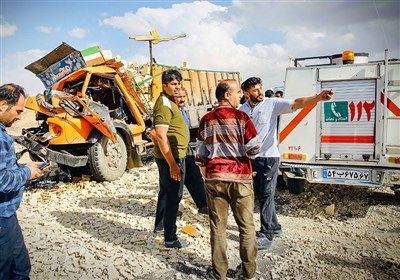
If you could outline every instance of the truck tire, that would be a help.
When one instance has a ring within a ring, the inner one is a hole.
[[[127,149],[122,137],[118,133],[116,136],[117,141],[115,144],[109,139],[106,136],[102,135],[99,139],[93,146],[89,148],[89,155],[88,164],[93,177],[95,180],[100,182],[105,181],[112,181],[117,179],[121,177],[126,170],[127,162]]]
[[[305,186],[306,180],[302,179],[298,179],[288,178],[288,183],[287,185],[289,193],[294,194],[299,194],[303,192],[304,192],[304,188]]]
[[[396,201],[400,201],[400,185],[394,185],[396,186],[392,187],[392,191],[393,190]]]
[[[283,175],[278,175],[277,180],[276,188],[278,191],[282,191],[286,189],[287,187],[287,185],[284,179]]]

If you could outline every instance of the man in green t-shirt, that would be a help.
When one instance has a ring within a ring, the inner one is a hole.
[[[179,205],[182,195],[185,173],[185,158],[189,140],[189,135],[188,130],[181,112],[177,105],[174,103],[173,96],[178,93],[181,87],[182,76],[179,71],[172,69],[162,72],[162,92],[156,101],[153,111],[153,118],[156,135],[156,144],[154,150],[154,155],[159,171],[159,182],[160,188],[158,196],[157,208],[161,205],[165,205],[164,216],[164,236],[165,246],[169,248],[180,248],[189,246],[189,242],[177,237],[176,230],[177,232],[176,222]]]

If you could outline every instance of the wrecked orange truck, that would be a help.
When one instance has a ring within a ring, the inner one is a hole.
[[[33,160],[45,160],[56,163],[72,176],[91,175],[96,181],[112,181],[122,176],[125,170],[142,165],[141,156],[146,155],[152,144],[149,134],[152,123],[152,109],[154,102],[161,92],[161,74],[165,69],[174,68],[180,70],[184,78],[183,85],[188,91],[186,107],[190,121],[193,142],[200,118],[217,103],[214,94],[216,85],[221,79],[232,78],[240,80],[239,72],[197,70],[153,64],[152,77],[148,73],[148,67],[142,65],[130,69],[125,67],[122,62],[115,58],[106,58],[97,46],[79,52],[64,42],[47,55],[27,66],[26,69],[34,73],[43,83],[46,89],[43,93],[28,98],[26,108],[36,110],[36,119],[41,121],[40,126],[23,129],[22,135],[15,138],[16,142],[24,146]]]

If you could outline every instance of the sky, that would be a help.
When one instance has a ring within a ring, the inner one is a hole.
[[[293,64],[290,58],[339,54],[346,50],[369,54],[369,61],[384,60],[384,50],[389,49],[389,58],[400,58],[400,1],[370,0],[354,1],[265,1],[261,0],[245,1],[173,1],[149,0],[145,1],[101,0],[60,1],[56,0],[0,0],[0,84],[12,82],[23,86],[29,95],[34,95],[41,92],[45,89],[39,78],[23,68],[45,55],[64,42],[78,50],[97,45],[103,50],[111,50],[114,56],[118,55],[127,62],[145,63],[149,61],[149,52],[148,43],[129,40],[129,36],[142,35],[149,35],[150,30],[155,28],[162,38],[184,33],[187,37],[168,42],[162,42],[153,46],[153,56],[157,62],[166,65],[182,66],[183,62],[187,60],[189,68],[240,72],[242,81],[251,76],[262,77],[264,89],[283,86],[285,78],[285,69]]]

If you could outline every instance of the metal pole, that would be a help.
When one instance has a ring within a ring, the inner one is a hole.
[[[149,44],[150,58],[150,74],[152,77],[153,73],[153,62],[152,47],[152,42],[153,41],[149,40]]]
[[[383,92],[384,96],[383,113],[383,136],[382,155],[386,155],[387,150],[386,147],[387,143],[388,139],[387,141],[388,115],[387,104],[389,96],[388,85],[388,49],[385,49],[384,58],[384,88]]]
[[[150,58],[150,66],[149,64],[150,70],[150,75],[152,78],[153,74],[153,63],[152,46],[152,42],[153,41],[149,40],[149,44]],[[150,99],[153,100],[152,88],[153,80],[151,80],[149,87],[149,91]]]

